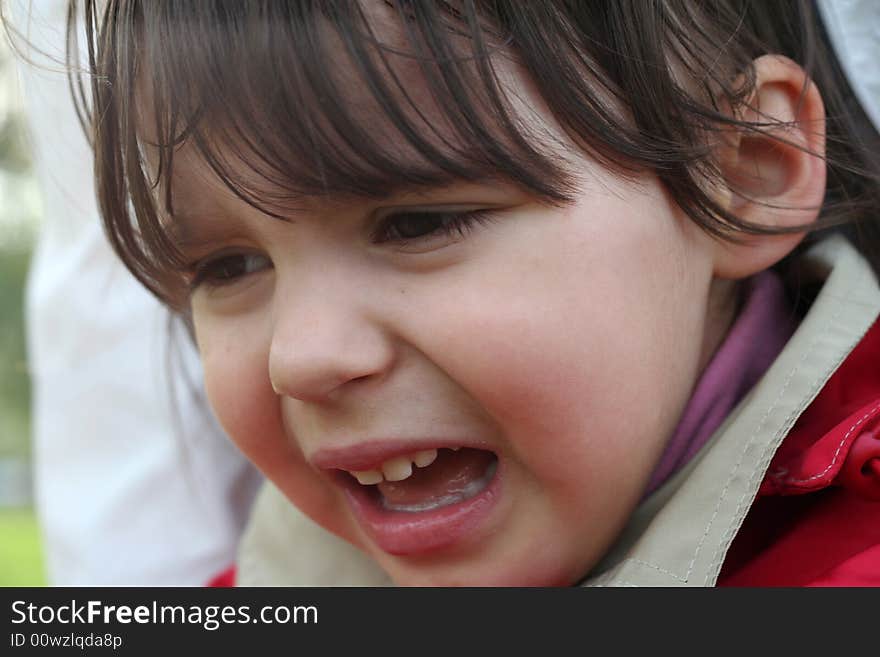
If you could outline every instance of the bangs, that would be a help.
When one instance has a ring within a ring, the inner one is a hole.
[[[105,74],[94,79],[93,100],[102,115],[94,120],[97,176],[103,202],[128,198],[135,215],[127,228],[118,218],[131,215],[128,204],[103,208],[112,241],[146,286],[172,305],[173,271],[179,275],[185,263],[166,225],[175,215],[173,185],[176,154],[183,148],[203,161],[234,195],[269,216],[282,219],[305,199],[387,198],[397,191],[493,180],[509,182],[553,205],[571,200],[577,188],[558,149],[560,143],[511,83],[516,65],[508,46],[515,37],[503,29],[504,18],[473,2],[357,2],[353,0],[302,2],[216,0],[145,2],[110,0],[100,29],[94,29],[89,43],[94,70]],[[97,25],[96,15],[86,15],[87,24]]]
[[[461,13],[448,4],[408,3],[402,8],[379,3],[368,13],[358,2],[218,2],[142,4],[130,38],[141,42],[132,61],[119,63],[138,86],[134,105],[128,109],[126,140],[159,155],[151,184],[165,190],[165,210],[174,215],[171,179],[175,150],[190,146],[236,196],[269,215],[281,218],[304,197],[384,198],[401,189],[443,186],[462,180],[477,181],[503,178],[550,202],[565,202],[574,190],[558,155],[549,157],[548,138],[514,108],[490,56],[503,48],[507,36],[494,32],[488,16]],[[150,103],[149,111],[138,117],[138,97]]]
[[[174,215],[175,154],[181,167],[200,159],[234,195],[269,216],[285,219],[306,200],[382,199],[398,192],[483,180],[510,183],[546,203],[561,205],[573,199],[583,184],[582,155],[626,178],[651,171],[687,216],[711,236],[735,240],[738,233],[764,233],[773,230],[743,221],[717,202],[713,191],[726,182],[713,157],[713,146],[728,130],[769,132],[773,124],[737,119],[752,90],[752,59],[764,53],[782,53],[797,61],[816,62],[820,87],[833,77],[814,54],[814,39],[794,26],[812,24],[809,1],[792,3],[793,19],[770,30],[768,23],[783,21],[780,13],[759,3],[620,0],[576,3],[457,0],[296,0],[161,0],[71,0],[71,7],[84,2],[91,76],[91,111],[87,110],[95,152],[95,173],[101,212],[112,246],[137,278],[162,300],[178,309],[186,306],[181,274],[185,264],[166,224]],[[874,200],[858,190],[863,174],[854,183],[832,190],[854,208],[853,198]],[[829,112],[829,144],[835,148],[836,114]],[[70,14],[70,40],[76,41],[76,12]]]

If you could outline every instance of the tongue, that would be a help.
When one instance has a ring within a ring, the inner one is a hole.
[[[472,496],[481,490],[479,483],[496,457],[492,452],[463,448],[457,451],[446,449],[440,449],[436,460],[426,468],[414,468],[413,474],[405,480],[396,482],[383,481],[377,485],[386,507],[393,509],[408,510],[419,510],[454,503]]]

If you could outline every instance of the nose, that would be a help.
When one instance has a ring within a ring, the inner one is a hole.
[[[394,358],[392,341],[384,328],[353,300],[325,291],[311,293],[308,300],[300,299],[297,303],[285,304],[275,312],[275,321],[269,355],[269,377],[276,393],[305,401],[319,402],[331,399],[334,393],[352,382],[381,376],[391,368]]]

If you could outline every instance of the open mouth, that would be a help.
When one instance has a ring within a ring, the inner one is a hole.
[[[414,554],[447,546],[464,538],[487,516],[498,496],[498,456],[490,451],[463,447],[430,449],[397,456],[382,462],[376,469],[355,471],[337,470],[337,479],[346,494],[357,519],[382,549],[393,554]]]
[[[383,463],[381,469],[348,473],[362,485],[370,489],[376,503],[386,510],[416,513],[440,508],[465,501],[477,495],[484,490],[497,470],[497,458],[493,452],[467,448],[457,450],[441,448],[418,452],[392,459]]]

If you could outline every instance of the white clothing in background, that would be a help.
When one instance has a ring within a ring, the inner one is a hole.
[[[839,62],[858,100],[875,127],[880,131],[880,67],[877,62],[880,55],[880,3],[875,0],[817,0],[817,6]]]
[[[19,60],[38,180],[44,196],[44,219],[32,263],[26,296],[26,317],[33,396],[33,448],[37,505],[42,527],[49,583],[55,585],[200,585],[233,563],[237,542],[260,478],[223,433],[204,402],[197,356],[184,331],[177,325],[176,346],[192,384],[183,381],[178,366],[169,373],[168,314],[121,265],[102,233],[94,195],[91,154],[71,102],[67,80],[58,63],[29,50],[39,68]],[[61,0],[16,0],[11,7],[14,23],[32,45],[63,60],[66,1]],[[177,418],[172,403],[172,379],[176,388]]]

